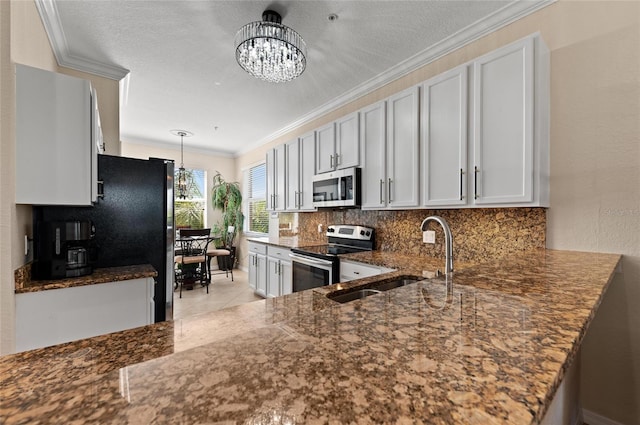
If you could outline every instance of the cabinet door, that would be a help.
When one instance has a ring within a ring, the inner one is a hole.
[[[285,209],[289,211],[296,211],[299,207],[300,179],[300,155],[299,140],[295,139],[285,144],[286,151],[285,152],[286,161],[285,172],[286,182],[287,180],[285,203]]]
[[[269,149],[266,154],[266,193],[267,205],[266,209],[272,212],[275,208],[275,201],[276,180],[275,157],[275,153],[273,149]]]
[[[386,158],[385,154],[386,138],[386,102],[382,101],[366,108],[360,111],[360,129],[361,149],[363,157],[363,161],[361,173],[362,209],[368,209],[384,208],[386,205]]]
[[[299,163],[300,167],[299,172],[300,178],[298,200],[298,205],[300,210],[309,211],[315,210],[313,203],[313,184],[312,179],[315,173],[315,132],[311,132],[299,138],[299,148],[300,152]]]
[[[502,204],[531,202],[533,195],[532,181],[533,165],[533,39],[530,38],[497,50],[474,61],[474,195],[476,204]]]
[[[286,164],[285,145],[281,144],[274,148],[275,164],[275,174],[274,207],[274,211],[284,211],[286,202],[286,180],[285,176],[286,170]]]
[[[422,204],[426,206],[453,206],[466,204],[467,146],[467,121],[468,117],[467,98],[467,66],[462,66],[429,80],[422,85],[422,143],[421,147],[422,165]]]
[[[271,257],[267,257],[267,286],[266,297],[276,297],[280,295],[280,260]]]
[[[388,134],[387,139],[387,207],[392,208],[418,206],[419,200],[419,109],[418,87],[413,87],[388,98],[387,130]]]
[[[249,269],[248,278],[250,288],[256,291],[257,287],[257,254],[249,254],[248,259],[249,263],[248,268]]]
[[[335,169],[335,127],[334,123],[329,124],[316,130],[316,174],[332,171]]]
[[[259,295],[265,297],[267,296],[267,265],[266,256],[258,254],[256,257],[256,288],[255,292]]]
[[[285,295],[293,293],[292,286],[292,263],[288,261],[280,261],[280,283],[281,281],[280,295]]]
[[[356,112],[336,121],[336,152],[335,161],[336,169],[341,169],[360,165],[359,146],[359,113]]]
[[[67,205],[90,206],[93,200],[92,191],[92,111],[90,83],[86,80],[22,65],[16,65],[16,172],[15,176],[16,194],[15,202],[19,204],[48,205]]]

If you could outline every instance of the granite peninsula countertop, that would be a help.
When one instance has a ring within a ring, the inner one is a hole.
[[[448,282],[443,278],[426,280],[343,305],[326,298],[328,292],[349,289],[341,284],[259,301],[214,312],[23,353],[0,357],[0,422],[7,424],[79,423],[120,424],[174,423],[315,424],[324,423],[537,424],[542,419],[565,373],[572,362],[620,260],[620,255],[543,250],[458,270]],[[396,258],[407,267],[381,278],[417,274],[430,267],[429,260]],[[373,277],[347,285],[369,284]]]
[[[15,294],[21,293],[36,292],[45,290],[58,289],[112,282],[129,280],[157,276],[157,272],[150,264],[137,265],[103,268],[98,268],[94,270],[92,274],[88,275],[70,278],[51,280],[31,280],[29,272],[25,277],[16,278]]]

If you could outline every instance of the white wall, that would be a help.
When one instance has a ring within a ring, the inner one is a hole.
[[[210,227],[219,222],[221,218],[221,211],[214,211],[211,207],[211,199],[210,192],[212,184],[212,179],[217,170],[221,173],[224,179],[231,182],[235,181],[236,171],[234,158],[214,154],[201,150],[197,150],[186,147],[184,149],[184,168],[203,169],[207,172],[207,194],[205,192],[207,220],[207,225]],[[161,147],[142,144],[138,144],[122,140],[121,143],[121,156],[144,159],[151,157],[167,159],[173,159],[176,164],[176,168],[180,166],[180,148]]]

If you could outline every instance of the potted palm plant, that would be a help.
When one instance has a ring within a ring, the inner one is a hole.
[[[233,244],[237,233],[243,228],[244,217],[241,206],[242,200],[242,194],[239,182],[227,182],[218,170],[213,178],[213,184],[211,192],[212,207],[222,211],[222,216],[220,228],[222,236],[216,246],[220,248],[224,247],[230,250],[232,258],[231,267],[235,264],[235,252],[236,248]],[[219,266],[224,271],[225,264],[218,256]],[[233,231],[228,231],[231,227],[229,226],[233,226]]]

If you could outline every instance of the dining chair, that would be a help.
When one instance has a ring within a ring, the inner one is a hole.
[[[214,246],[209,248],[207,252],[207,266],[210,279],[212,277],[211,262],[213,257],[218,257],[223,261],[219,261],[220,272],[224,271],[227,278],[231,273],[231,280],[234,281],[233,272],[233,268],[235,260],[234,250],[231,246],[231,243],[234,233],[235,226],[228,226],[227,231],[223,238],[223,246],[219,248]]]
[[[207,293],[209,293],[209,287],[210,279],[207,273],[207,253],[209,245],[213,239],[210,235],[210,229],[182,229],[178,240],[179,248],[176,252],[174,257],[175,265],[175,281],[178,283],[180,291],[180,299],[182,296],[182,290],[185,285],[192,286],[197,282],[206,287]]]

